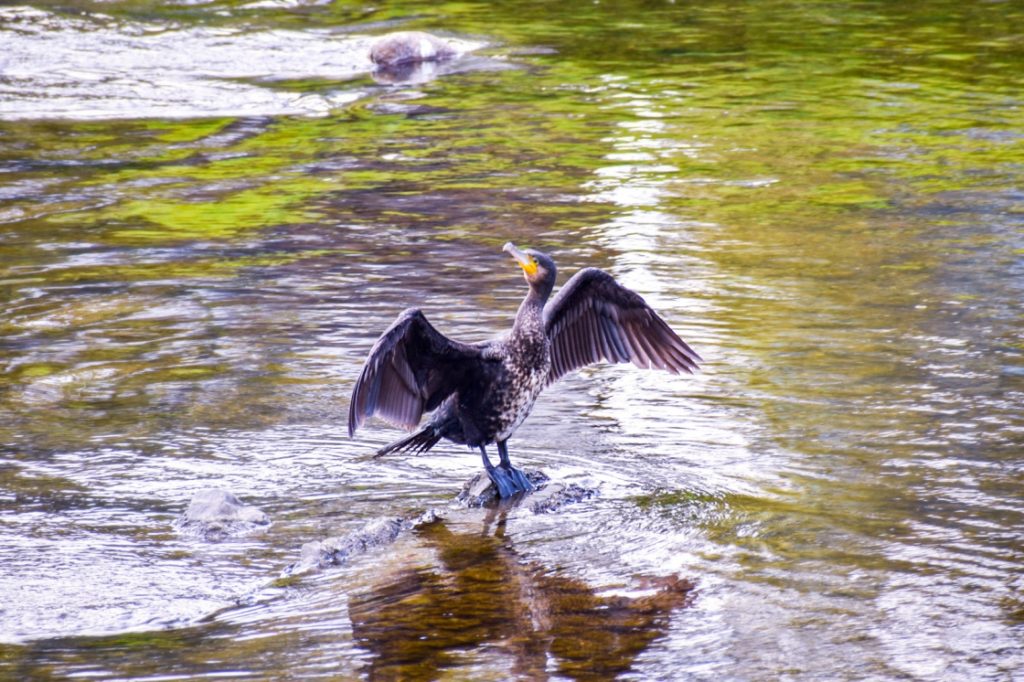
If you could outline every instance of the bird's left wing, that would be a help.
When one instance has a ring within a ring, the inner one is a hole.
[[[544,308],[545,329],[551,344],[552,365],[548,378],[548,384],[581,367],[604,360],[615,363],[631,362],[640,368],[659,368],[674,373],[693,372],[701,359],[638,294],[618,284],[611,275],[596,268],[585,268],[572,277]]]
[[[434,409],[464,382],[473,381],[481,371],[481,348],[451,340],[436,330],[419,309],[408,309],[384,332],[371,351],[356,382],[350,402],[348,428],[350,437],[371,416],[376,415],[397,426],[410,429],[418,424],[423,413]]]

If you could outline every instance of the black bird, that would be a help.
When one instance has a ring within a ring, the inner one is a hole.
[[[533,488],[524,474],[511,466],[506,442],[525,419],[542,389],[571,371],[599,361],[630,362],[641,368],[659,368],[674,373],[693,372],[701,358],[648,306],[641,296],[617,283],[612,276],[596,268],[585,268],[572,277],[549,303],[556,277],[556,267],[549,255],[530,249],[523,252],[509,242],[503,247],[522,268],[530,290],[520,306],[511,331],[502,337],[470,345],[449,339],[434,328],[419,309],[406,309],[374,345],[356,382],[350,403],[348,427],[350,438],[369,416],[378,415],[392,424],[412,430],[419,424],[423,412],[434,412],[423,428],[379,450],[377,457],[396,451],[424,452],[443,438],[480,449],[486,471],[502,499]],[[496,442],[501,463],[496,467],[489,461],[485,446]]]

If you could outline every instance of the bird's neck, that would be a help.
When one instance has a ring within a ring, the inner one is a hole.
[[[543,312],[544,306],[550,292],[539,291],[531,287],[530,291],[519,307],[513,329],[513,334],[531,334],[543,330]]]

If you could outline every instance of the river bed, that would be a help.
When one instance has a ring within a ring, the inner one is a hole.
[[[1015,3],[595,3],[591,4],[283,2],[80,2],[4,7],[0,17],[0,456],[0,677],[128,679],[791,679],[1014,680],[1024,668],[1024,164],[1024,13]],[[341,566],[282,580],[305,543],[356,531],[374,519],[445,508],[479,467],[479,456],[449,443],[419,457],[371,457],[401,433],[378,422],[347,438],[348,395],[370,346],[401,310],[417,305],[444,334],[475,342],[506,331],[526,287],[500,246],[508,240],[553,254],[563,282],[580,267],[600,266],[640,293],[705,360],[701,374],[681,377],[624,366],[593,366],[549,388],[509,445],[515,463],[600,493],[556,513],[461,511]],[[403,84],[375,76],[364,52],[372,36],[403,29],[429,30],[474,46],[462,60]],[[179,533],[174,524],[198,488],[226,488],[272,517],[269,528],[216,543]]]

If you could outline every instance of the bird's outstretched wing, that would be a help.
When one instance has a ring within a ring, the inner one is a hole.
[[[369,416],[377,415],[397,426],[411,429],[417,425],[424,411],[432,410],[461,385],[477,376],[481,368],[481,348],[451,340],[436,330],[418,309],[408,309],[401,314],[388,330],[384,332],[371,351],[356,382],[350,402],[348,428],[351,437]]]
[[[596,268],[586,268],[574,275],[544,308],[545,328],[551,344],[552,365],[548,379],[549,384],[578,368],[604,360],[615,363],[631,362],[641,368],[659,368],[674,373],[693,372],[701,359],[638,294],[618,284],[611,275]]]

